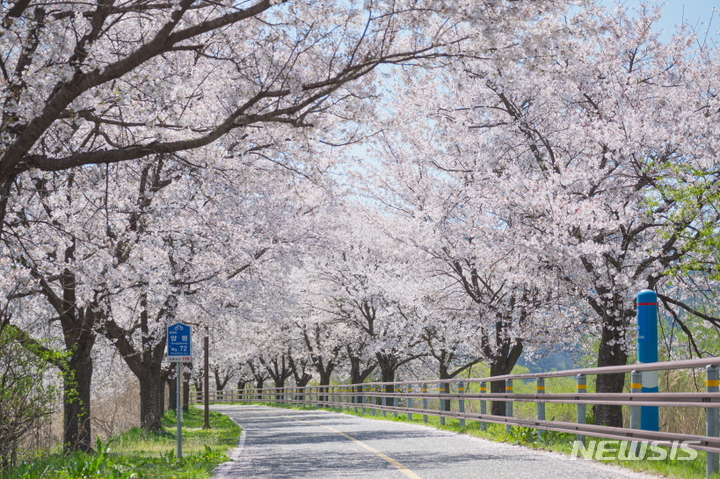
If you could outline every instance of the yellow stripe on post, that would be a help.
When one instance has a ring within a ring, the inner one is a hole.
[[[640,383],[632,383],[631,385],[631,389],[640,389],[642,388],[642,384]]]
[[[720,380],[706,380],[706,387],[720,387]]]
[[[586,385],[582,384],[578,384],[577,387],[578,390],[584,390],[586,389]]]
[[[537,389],[537,391],[545,391],[545,387],[543,386],[538,386]]]

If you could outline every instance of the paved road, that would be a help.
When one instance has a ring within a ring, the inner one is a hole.
[[[323,411],[290,410],[260,406],[212,406],[214,410],[229,416],[244,428],[239,447],[231,455],[233,461],[219,466],[213,479],[248,478],[302,478],[443,479],[466,478],[508,479],[647,479],[658,477],[580,459],[572,460],[564,455],[493,442],[418,425],[358,418],[353,416]]]

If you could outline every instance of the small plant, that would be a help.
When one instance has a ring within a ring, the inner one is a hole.
[[[508,438],[507,442],[515,444],[524,445],[535,444],[538,440],[537,430],[533,428],[520,426],[513,426],[507,434]]]

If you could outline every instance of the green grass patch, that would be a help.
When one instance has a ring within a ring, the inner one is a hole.
[[[211,477],[211,472],[215,467],[228,459],[225,454],[236,445],[241,430],[231,419],[218,413],[210,412],[211,429],[202,429],[204,414],[202,410],[191,408],[183,416],[183,458],[177,459],[176,454],[176,417],[174,411],[169,411],[163,419],[163,430],[156,433],[145,432],[138,428],[133,428],[105,442],[98,441],[95,453],[87,454],[78,452],[70,455],[56,454],[39,455],[30,461],[26,461],[14,469],[0,473],[1,479],[74,479],[97,478],[120,479],[205,479]]]

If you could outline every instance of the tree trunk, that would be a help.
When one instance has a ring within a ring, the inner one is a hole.
[[[72,354],[68,364],[68,370],[64,379],[64,428],[63,441],[65,451],[74,451],[78,450],[86,452],[91,451],[91,430],[90,411],[91,385],[93,370],[93,365],[90,353],[94,342],[94,334],[93,339],[89,342],[78,343]]]
[[[260,362],[263,365],[274,382],[275,388],[284,388],[286,379],[293,375],[293,368],[291,367],[292,361],[287,361],[287,357],[284,353],[280,358],[280,361],[277,357],[272,359],[269,363],[265,362],[261,357]],[[276,400],[284,400],[284,391],[277,391],[275,397]]]
[[[160,376],[160,413],[161,419],[164,415],[165,411],[165,407],[166,387],[169,383],[168,379],[170,374],[170,369],[163,369]]]
[[[182,398],[183,404],[182,403],[183,411],[188,412],[189,410],[190,381],[191,373],[192,375],[192,363],[185,363],[184,370],[182,387],[183,391],[183,396]]]
[[[61,294],[56,293],[50,284],[36,269],[31,274],[38,279],[41,291],[48,301],[58,314],[63,333],[65,348],[71,355],[66,367],[62,368],[64,374],[63,383],[64,418],[63,447],[66,452],[79,450],[91,451],[90,401],[93,366],[91,355],[97,335],[95,325],[103,308],[100,304],[92,302],[83,307],[78,307],[76,293],[76,277],[74,272],[65,268],[59,279]],[[65,250],[64,256],[66,263],[74,260],[75,245],[73,241]]]
[[[289,360],[296,387],[303,388],[307,385],[312,378],[311,374],[307,373],[306,368],[310,361],[306,359],[299,362],[295,361],[292,355],[289,355]],[[301,393],[295,394],[294,400],[299,401],[304,401],[305,394]]]
[[[133,332],[121,327],[111,319],[107,320],[102,328],[106,337],[111,340],[134,375],[138,378],[140,386],[140,421],[142,429],[146,431],[161,431],[162,405],[163,401],[161,379],[162,363],[166,346],[166,338],[164,332],[160,332],[162,338],[158,341],[156,337],[150,330],[146,293],[142,293],[140,303],[143,308],[140,314],[139,322],[141,337],[139,350],[132,338]],[[156,324],[166,318],[174,318],[176,302],[175,295],[171,294],[167,297],[163,306],[158,313],[155,319]],[[175,403],[174,397],[176,389],[170,391],[171,404]]]
[[[454,355],[449,354],[445,351],[442,351],[441,356],[442,360],[439,365],[439,379],[451,379],[452,377],[448,369],[449,363]],[[450,400],[440,400],[440,411],[451,411],[451,404]],[[450,394],[450,383],[443,383],[438,384],[440,390],[446,394]],[[447,361],[443,360],[447,358]]]
[[[379,360],[378,363],[381,369],[382,378],[382,382],[395,382],[395,375],[397,367],[395,365],[395,361],[390,357],[384,356],[384,360]],[[393,384],[384,385],[385,393],[392,394],[395,392],[395,388]],[[393,399],[387,396],[383,402],[385,406],[389,406],[393,405]]]
[[[497,354],[492,357],[490,363],[490,372],[491,376],[497,376],[510,374],[521,354],[523,349],[523,343],[519,340],[512,341],[510,338],[506,338],[503,342]],[[506,416],[506,401],[492,401],[491,406],[491,415]],[[490,393],[505,393],[505,381],[493,381],[490,385]]]
[[[603,326],[598,354],[598,367],[622,365],[626,365],[628,357],[625,348],[625,334],[626,326],[625,321],[613,318],[605,317]],[[621,406],[605,405],[593,405],[594,424],[616,427],[622,427],[622,411]],[[622,393],[624,386],[624,373],[617,374],[605,374],[596,376],[596,393],[602,393],[608,392],[615,393]]]
[[[362,360],[358,357],[352,354],[350,349],[348,346],[348,357],[351,365],[350,374],[350,384],[356,384],[354,391],[359,394],[353,398],[353,403],[362,403],[362,388],[361,384],[367,379],[377,366],[377,362],[373,362],[369,364],[366,363],[365,367],[362,366]]]
[[[321,393],[325,393],[319,396],[319,402],[330,401],[327,395],[328,391],[328,387],[330,383],[331,374],[334,369],[330,368],[319,371],[320,376],[319,383]]]
[[[173,362],[171,365],[170,370],[173,377],[168,379],[169,390],[168,401],[168,409],[176,412],[178,408],[176,390],[177,392],[177,373],[178,369],[177,362]]]
[[[161,422],[163,411],[163,398],[164,389],[162,380],[160,380],[159,365],[157,374],[144,374],[138,377],[140,385],[141,425],[142,429],[146,431],[159,431],[163,428]]]

